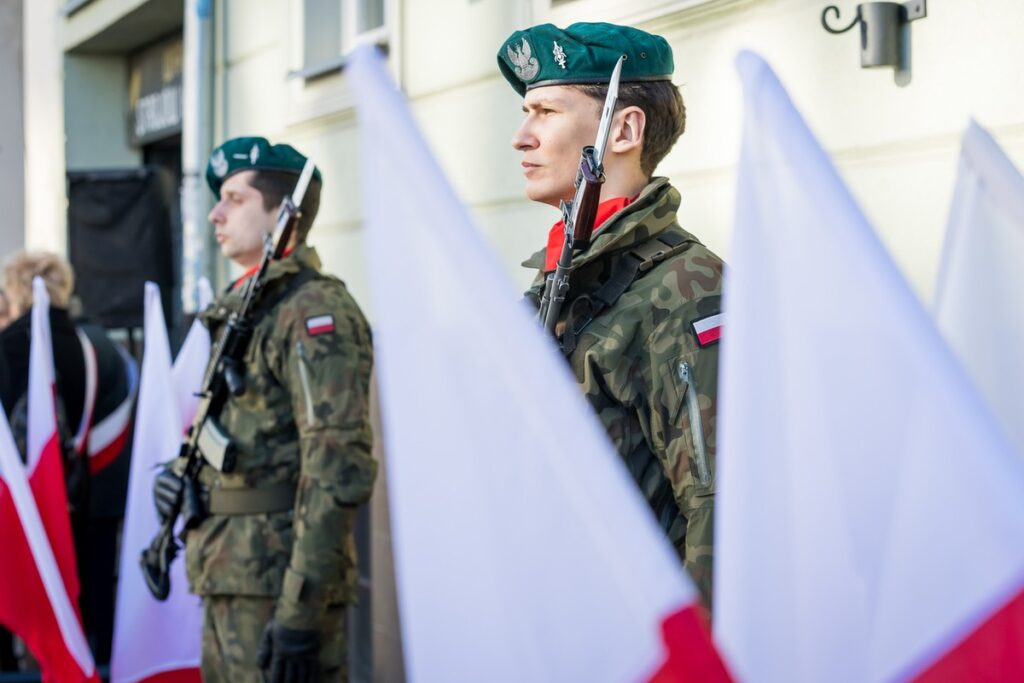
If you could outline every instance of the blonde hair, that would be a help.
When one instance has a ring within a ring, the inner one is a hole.
[[[32,279],[37,275],[42,277],[53,307],[67,308],[74,285],[74,276],[71,264],[56,254],[48,252],[20,252],[13,257],[4,265],[4,279],[6,293],[11,306],[22,313],[26,312],[32,305]]]

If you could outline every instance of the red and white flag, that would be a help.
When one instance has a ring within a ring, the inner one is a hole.
[[[728,678],[703,622],[696,590],[551,341],[534,322],[447,183],[412,121],[408,108],[375,51],[368,46],[353,53],[350,75],[359,109],[368,253],[374,298],[376,348],[406,671],[412,681],[722,681]],[[396,202],[394,178],[407,179]],[[409,296],[408,282],[416,282],[416,296]]]
[[[943,256],[936,287],[935,315],[941,330],[1005,427],[1015,441],[1019,452],[1024,456],[1024,421],[1021,414],[1024,391],[1024,308],[1021,304],[1024,287],[1024,177],[988,132],[972,121],[963,137],[958,177],[949,216]]]
[[[122,547],[111,668],[111,683],[133,683],[137,681],[168,683],[193,683],[199,681],[202,612],[200,599],[189,593],[182,557],[178,557],[171,567],[171,593],[165,601],[157,601],[146,587],[139,565],[139,556],[158,532],[159,524],[152,497],[152,481],[162,465],[176,456],[191,415],[182,415],[183,410],[195,410],[194,394],[199,390],[210,347],[208,331],[196,320],[179,354],[179,361],[172,370],[170,347],[162,310],[159,286],[147,282],[145,292],[145,347],[142,365]]]
[[[724,301],[730,327],[721,349],[719,489],[716,514],[715,636],[734,673],[743,681],[983,681],[1024,680],[1024,465],[885,249],[767,64],[749,52],[737,59],[745,91],[744,132],[738,174],[734,236]]]
[[[0,566],[0,622],[23,639],[39,663],[45,681],[69,682],[98,680],[93,659],[82,629],[77,604],[79,587],[67,503],[62,457],[56,423],[54,370],[49,318],[49,299],[41,279],[37,277],[33,283],[33,298],[28,399],[27,466],[22,464],[6,419],[0,419],[0,538],[4,539],[4,558]]]

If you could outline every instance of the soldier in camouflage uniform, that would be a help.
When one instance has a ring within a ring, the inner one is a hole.
[[[320,273],[317,253],[303,241],[319,206],[319,171],[307,191],[293,249],[269,267],[263,309],[245,359],[245,394],[229,399],[219,420],[238,448],[237,466],[228,474],[205,464],[199,476],[209,516],[186,537],[186,564],[191,590],[204,600],[202,671],[205,682],[282,681],[347,680],[345,608],[355,596],[356,559],[352,533],[356,507],[369,499],[376,474],[368,415],[368,390],[372,361],[370,331],[362,313],[342,282]],[[258,263],[264,233],[273,228],[280,200],[291,192],[306,158],[287,145],[271,145],[262,138],[239,138],[224,143],[211,157],[206,178],[219,201],[210,214],[223,255],[251,270],[201,316],[214,335],[242,300],[242,284]],[[176,461],[156,482],[157,508],[180,488],[181,462]]]
[[[610,75],[620,55],[625,55],[619,97],[604,157],[605,180],[592,245],[574,256],[570,290],[555,334],[586,395],[709,607],[711,594],[715,476],[717,374],[722,261],[676,221],[681,196],[666,179],[651,176],[684,129],[686,112],[678,89],[669,81],[673,70],[672,50],[664,39],[632,28],[601,23],[579,23],[562,30],[548,23],[513,33],[497,52],[501,73],[524,99],[525,119],[511,142],[521,152],[529,199],[555,206],[572,199],[581,148],[594,142]],[[527,297],[538,302],[546,274],[553,271],[564,240],[561,220],[552,228],[548,246],[523,264],[540,271]]]

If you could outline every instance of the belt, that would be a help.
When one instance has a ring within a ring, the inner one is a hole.
[[[292,483],[281,483],[263,488],[243,489],[214,489],[209,492],[209,501],[208,510],[211,515],[244,515],[266,513],[283,512],[293,509],[297,485]]]

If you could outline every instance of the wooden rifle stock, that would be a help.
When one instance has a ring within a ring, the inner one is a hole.
[[[581,158],[579,172],[579,180],[584,186],[579,206],[573,227],[572,248],[579,251],[589,248],[595,226],[597,209],[600,202],[600,191],[605,179],[601,168],[597,167],[594,147],[589,146],[584,148]]]

